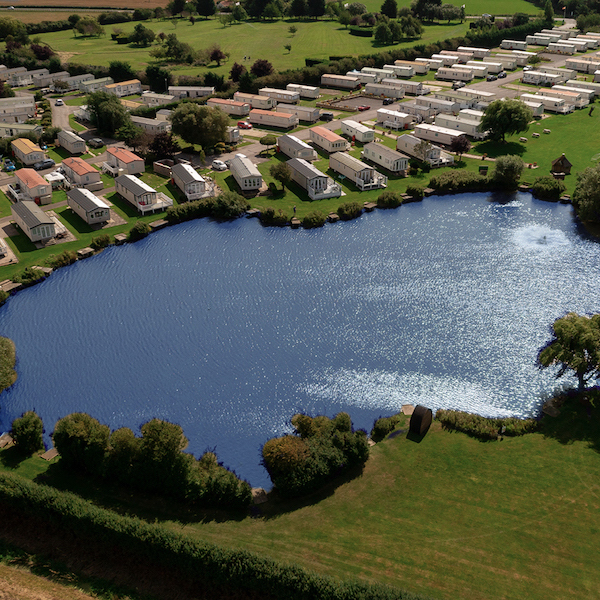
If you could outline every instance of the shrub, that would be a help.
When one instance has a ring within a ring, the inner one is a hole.
[[[244,197],[235,192],[230,191],[222,193],[214,199],[212,210],[212,216],[219,219],[230,219],[238,217],[251,207],[250,205]]]
[[[411,196],[420,200],[422,200],[424,196],[424,188],[423,186],[415,185],[409,185],[407,188],[407,193]]]
[[[46,277],[44,272],[40,269],[38,269],[31,267],[27,267],[22,271],[18,273],[12,278],[15,283],[20,283],[24,286],[32,285],[42,280]]]
[[[478,415],[460,411],[446,410],[439,409],[436,414],[436,419],[439,420],[444,428],[459,431],[476,438],[484,440],[495,440],[503,426],[505,428],[504,435],[511,436],[518,436],[537,431],[539,428],[539,422],[533,419],[500,418],[494,419],[482,417]]]
[[[128,242],[134,242],[144,238],[149,234],[151,230],[150,226],[146,223],[141,221],[137,221],[134,226],[130,230],[128,236]]]
[[[49,256],[46,260],[46,264],[52,268],[55,269],[70,265],[77,261],[77,255],[75,251],[71,250],[66,250],[58,255],[53,255]]]
[[[488,181],[487,177],[474,172],[464,171],[450,171],[438,174],[432,177],[429,183],[430,187],[434,188],[437,192],[475,191],[486,190],[488,187]]]
[[[338,207],[337,213],[341,220],[350,220],[358,217],[362,214],[363,206],[360,202],[356,201],[351,201],[343,204]]]
[[[111,237],[107,234],[103,234],[93,238],[90,245],[95,251],[105,248],[109,246],[111,242]]]
[[[563,181],[554,179],[553,177],[547,176],[537,177],[532,186],[532,192],[535,197],[543,200],[558,201],[562,195],[566,191],[566,187]]]
[[[397,414],[389,417],[382,417],[376,420],[371,431],[371,439],[375,442],[380,442],[397,427],[400,421],[401,415]]]
[[[41,419],[34,411],[29,411],[13,421],[11,430],[11,434],[17,445],[17,449],[23,454],[30,455],[44,448],[43,437],[43,424]]]
[[[10,294],[4,290],[2,289],[0,289],[0,306],[2,306],[6,301],[9,298]]]
[[[277,209],[272,207],[268,207],[261,211],[260,218],[261,222],[266,225],[285,226],[290,220],[287,214],[281,208]]]
[[[401,205],[403,200],[402,196],[398,193],[390,190],[386,190],[379,195],[377,199],[377,206],[380,208],[396,208]]]
[[[320,211],[316,210],[309,213],[303,218],[302,223],[303,227],[308,229],[313,228],[322,227],[325,223],[327,219],[326,215]]]
[[[523,160],[519,156],[509,155],[504,155],[497,158],[495,162],[495,168],[491,178],[494,186],[504,189],[516,189],[518,185],[524,166]]]

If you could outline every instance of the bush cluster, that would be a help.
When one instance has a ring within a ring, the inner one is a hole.
[[[379,195],[377,199],[377,206],[380,208],[396,208],[402,204],[403,200],[402,196],[398,193],[390,190],[386,190]]]
[[[146,223],[142,221],[137,221],[134,225],[130,230],[128,236],[128,242],[134,242],[140,240],[144,238],[149,234],[151,230],[150,226]]]
[[[382,417],[376,420],[374,424],[370,435],[372,440],[377,443],[381,441],[398,426],[401,417],[400,413],[389,417]]]
[[[439,409],[436,413],[436,419],[441,422],[443,428],[459,431],[476,438],[484,440],[496,440],[502,427],[505,428],[504,435],[509,436],[518,436],[537,431],[539,427],[539,422],[534,419],[500,418],[494,419],[482,417],[477,415],[460,411],[447,410]]]
[[[141,427],[142,437],[136,437],[131,429],[126,428],[118,429],[111,434],[108,426],[100,424],[97,420],[84,413],[74,413],[58,421],[52,437],[55,445],[61,456],[60,465],[67,469],[118,482],[130,487],[167,496],[203,506],[245,509],[251,501],[251,486],[220,465],[214,453],[207,453],[198,460],[183,451],[188,443],[180,426],[156,419],[150,421]]]
[[[67,250],[57,255],[53,255],[49,256],[46,260],[46,264],[51,268],[55,269],[70,265],[77,261],[77,255],[75,251],[71,250]]]
[[[422,200],[424,196],[424,187],[419,185],[413,184],[408,186],[406,191],[408,195],[409,195],[417,199]]]
[[[309,213],[303,218],[302,223],[303,227],[308,229],[313,228],[321,227],[325,224],[327,220],[327,216],[320,211],[316,210]]]
[[[337,213],[341,220],[350,220],[354,219],[358,217],[362,214],[363,208],[363,204],[357,201],[351,201],[341,204],[338,208]]]
[[[108,247],[111,243],[111,237],[107,234],[101,234],[101,235],[93,238],[90,245],[95,251]]]
[[[335,476],[354,466],[363,465],[368,457],[367,435],[363,430],[353,431],[351,419],[347,413],[340,413],[332,419],[322,416],[313,418],[299,413],[292,418],[292,424],[296,431],[296,435],[287,435],[269,440],[264,444],[262,452],[263,462],[277,491],[284,497],[292,497],[304,495],[321,487]]]
[[[165,219],[171,223],[177,223],[211,216],[220,219],[230,219],[238,217],[251,207],[245,198],[234,192],[225,192],[215,198],[207,198],[178,205],[169,207],[166,214]]]
[[[264,225],[279,226],[285,226],[290,220],[288,214],[280,208],[276,209],[273,207],[268,207],[261,211],[260,216],[260,220]]]
[[[22,271],[13,276],[12,280],[16,283],[19,283],[26,287],[34,284],[46,278],[45,273],[41,269],[37,269],[33,267],[27,267]]]
[[[566,187],[563,181],[554,179],[553,177],[547,176],[543,176],[541,177],[537,177],[532,186],[532,194],[539,199],[551,201],[558,201],[566,190]]]
[[[439,193],[461,191],[479,191],[488,189],[489,185],[488,177],[474,172],[454,170],[433,175],[429,183],[430,187],[434,189]]]

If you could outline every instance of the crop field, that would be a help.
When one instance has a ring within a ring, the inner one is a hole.
[[[87,11],[76,9],[55,9],[51,11],[32,9],[26,9],[10,11],[4,11],[0,9],[0,17],[9,17],[20,21],[24,23],[38,23],[44,21],[66,20],[69,16],[75,12],[82,17],[87,16],[95,17],[99,14],[98,11]]]

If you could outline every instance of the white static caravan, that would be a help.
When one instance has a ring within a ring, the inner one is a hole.
[[[397,60],[393,63],[398,66],[405,66],[413,68],[415,74],[426,74],[429,70],[428,65],[424,63],[413,61]]]
[[[464,81],[472,81],[474,77],[474,74],[472,70],[461,68],[458,69],[450,67],[443,67],[438,69],[435,75],[435,78],[440,80],[455,81],[453,80]]]
[[[444,67],[448,67],[458,62],[459,62],[459,57],[456,55],[436,54],[432,54],[431,58],[434,60],[441,60]]]
[[[465,64],[468,60],[472,60],[474,58],[474,54],[471,52],[461,52],[455,51],[443,50],[438,54],[443,55],[447,55],[456,56],[458,60],[456,62],[461,64]]]
[[[586,52],[587,50],[596,49],[598,48],[598,40],[591,38],[584,38],[577,36],[579,37],[570,38],[567,43],[575,44],[579,52]]]
[[[56,236],[56,225],[52,218],[34,202],[28,201],[20,201],[11,205],[12,216],[17,224],[32,242],[42,241],[46,241]]]
[[[300,92],[266,87],[259,89],[259,95],[266,96],[272,98],[278,102],[281,102],[289,104],[297,104],[300,100]]]
[[[575,45],[562,41],[558,42],[553,42],[548,45],[547,51],[554,53],[568,55],[572,55],[576,53],[577,49]]]
[[[416,101],[412,100],[408,102],[403,102],[401,105],[403,111],[413,116],[413,121],[420,122],[425,119],[433,117],[438,112],[433,108],[417,104]]]
[[[320,95],[320,90],[318,87],[299,84],[290,83],[286,85],[286,90],[295,92],[299,93],[300,97],[302,98],[317,99]]]
[[[143,214],[165,209],[169,206],[173,206],[173,200],[163,193],[159,193],[137,177],[133,175],[121,175],[115,179],[115,184],[116,192],[136,208]]]
[[[547,35],[535,34],[526,36],[526,40],[528,44],[540,46],[548,46],[551,42],[555,42],[560,41],[561,37],[557,35]]]
[[[600,84],[592,82],[576,80],[577,79],[570,79],[563,85],[574,88],[590,90],[594,92],[595,96],[600,96]]]
[[[364,143],[372,142],[374,140],[375,134],[374,130],[353,120],[346,120],[341,122],[341,132],[354,140]]]
[[[209,98],[206,103],[208,107],[218,108],[227,114],[237,116],[247,116],[250,112],[250,104],[229,99],[213,98]]]
[[[523,73],[522,82],[526,84],[537,85],[554,85],[559,84],[563,81],[560,75],[551,73],[545,73],[538,71],[524,71]]]
[[[280,112],[276,112],[258,109],[252,109],[249,114],[248,119],[249,122],[255,125],[262,126],[269,126],[287,129],[298,126],[299,120],[297,116],[292,114]]]
[[[381,84],[387,85],[391,85],[403,89],[406,94],[417,96],[423,95],[427,93],[428,89],[424,86],[422,82],[414,81],[401,80],[387,79],[382,79]]]
[[[555,97],[532,94],[522,94],[520,98],[522,101],[542,103],[545,111],[554,112],[560,114],[567,114],[574,111],[574,106],[571,104],[567,104],[564,98]]]
[[[517,57],[510,55],[496,54],[492,57],[491,57],[494,62],[500,62],[503,66],[503,70],[513,70],[517,68],[518,62]]]
[[[573,87],[566,85],[555,85],[557,86],[552,86],[551,91],[561,91],[581,94],[585,99],[589,102],[593,101],[594,96],[596,93],[596,91],[592,89],[580,87]]]
[[[365,86],[365,94],[371,94],[375,96],[382,96],[395,99],[400,99],[404,98],[405,94],[404,88],[397,86],[392,86],[382,83],[367,83]]]
[[[589,60],[585,57],[578,57],[576,58],[570,58],[566,60],[566,67],[573,70],[584,73],[593,73],[600,68],[600,59],[593,61],[594,60]]]
[[[433,98],[440,100],[448,101],[459,106],[460,109],[466,109],[471,108],[475,105],[476,101],[474,98],[465,96],[457,93],[458,91],[442,89],[433,93]],[[437,114],[441,112],[453,112],[450,108],[447,110],[436,110],[434,114]]]
[[[408,157],[380,143],[372,142],[364,146],[361,157],[377,164],[387,169],[392,173],[406,175],[408,168]]]
[[[384,64],[384,70],[388,70],[392,71],[395,75],[397,77],[409,78],[414,76],[415,72],[414,68],[409,66],[403,65],[396,65]]]
[[[83,154],[87,151],[85,140],[80,137],[71,131],[61,130],[57,135],[57,139],[60,147],[65,148],[70,154]]]
[[[376,75],[369,73],[364,73],[360,71],[354,70],[346,72],[346,76],[350,77],[359,78],[360,82],[365,84],[368,83],[376,83],[378,79]]]
[[[568,91],[564,91],[556,89],[557,86],[553,86],[551,90],[540,89],[535,95],[556,97],[565,99],[566,103],[571,104],[579,109],[583,108],[589,105],[589,101],[581,92],[581,90],[574,92]]]
[[[442,150],[440,147],[430,143],[425,154],[424,161],[428,163],[433,167],[439,167],[454,164],[454,157],[450,154]],[[399,135],[396,144],[397,150],[419,159],[422,160],[422,157],[417,154],[416,148],[422,144],[422,140],[410,134]]]
[[[146,132],[152,135],[156,135],[160,133],[165,133],[171,130],[171,124],[169,121],[162,119],[157,119],[135,116],[131,116],[131,119],[134,124],[138,126]]]
[[[339,152],[343,152],[347,150],[349,146],[348,142],[342,137],[324,127],[317,126],[309,129],[310,140],[319,147],[330,153]]]
[[[190,164],[176,163],[171,168],[171,176],[173,182],[185,196],[188,201],[197,200],[203,198],[215,196],[215,190],[214,185],[206,181]]]
[[[414,134],[417,138],[428,141],[443,144],[448,146],[456,139],[464,134],[464,132],[435,125],[424,124],[420,124],[415,127]]]
[[[342,196],[342,190],[341,186],[308,162],[300,158],[294,158],[286,162],[291,167],[292,179],[306,190],[311,200],[317,200]]]
[[[477,66],[461,64],[456,64],[452,65],[452,69],[461,69],[469,71],[473,73],[474,78],[483,78],[487,77],[488,73],[487,67],[483,66]]]
[[[456,51],[465,52],[472,52],[475,58],[483,59],[488,57],[491,55],[491,51],[487,48],[473,47],[459,46]]]
[[[56,87],[56,81],[61,81],[68,86],[61,91],[65,92],[72,91],[79,89],[80,82],[84,81],[88,81],[94,79],[93,75],[89,73],[80,75],[72,76],[67,76],[55,81],[50,85],[51,91],[55,92],[60,91]]]
[[[597,49],[599,45],[600,41],[596,38],[585,35],[580,35],[573,38],[576,40],[581,40],[586,42],[590,45],[588,47],[591,49]]]
[[[381,108],[377,112],[377,123],[381,123],[385,127],[396,129],[403,129],[410,125],[414,120],[411,114]]]
[[[434,108],[438,113],[443,112],[448,113],[457,114],[461,108],[458,102],[451,101],[435,98],[420,97],[416,99],[417,104]]]
[[[85,188],[74,188],[66,192],[68,206],[86,222],[90,225],[108,222],[110,219],[110,208],[104,201],[89,190]]]
[[[533,114],[534,118],[541,118],[544,113],[544,106],[541,102],[522,101],[526,106],[531,109]]]
[[[506,39],[507,40],[502,40],[500,47],[501,49],[510,50],[518,50],[527,51],[527,42],[525,41],[510,40]]]
[[[443,128],[454,130],[459,133],[479,140],[484,138],[486,134],[481,131],[480,122],[476,120],[468,119],[461,115],[457,116],[444,114],[437,114],[435,118],[434,125]]]
[[[200,98],[210,96],[215,93],[215,88],[206,86],[168,86],[168,94],[172,95],[179,99],[188,98]]]
[[[358,77],[338,75],[334,74],[323,74],[321,77],[321,85],[324,86],[337,89],[348,89],[353,90],[358,88],[361,86],[361,82]]]
[[[330,156],[329,163],[329,167],[349,180],[358,187],[360,191],[382,188],[386,187],[388,178],[375,170],[374,168],[345,152],[336,152]]]
[[[416,58],[414,62],[420,62],[427,65],[429,69],[435,71],[444,66],[443,60],[438,60],[430,58]]]
[[[493,73],[495,74],[500,73],[503,69],[503,65],[501,62],[479,61],[468,61],[466,66],[484,66],[487,68],[489,73]]]
[[[315,107],[296,105],[278,104],[275,111],[278,112],[296,115],[300,121],[303,121],[313,123],[319,120],[320,116],[320,109]]]
[[[141,97],[142,101],[146,106],[153,107],[161,106],[173,103],[177,101],[176,97],[170,94],[162,94],[151,92],[143,92]]]
[[[462,118],[468,119],[479,122],[481,121],[485,113],[486,112],[478,110],[472,109],[461,109],[459,112],[459,116],[464,117]]]
[[[275,100],[267,96],[262,96],[254,94],[245,93],[241,92],[234,92],[234,100],[248,104],[254,109],[255,108],[266,110],[268,110],[275,107],[277,103]]]
[[[242,191],[256,191],[260,190],[263,184],[262,176],[258,169],[247,157],[242,154],[236,154],[229,164],[230,170],[234,178],[240,187]]]
[[[377,76],[377,83],[383,79],[390,78],[395,78],[396,76],[393,70],[387,69],[380,69],[372,67],[363,67],[360,72],[371,74]]]
[[[520,50],[512,50],[511,53],[512,54],[521,59],[526,58],[526,64],[531,57],[537,56],[537,52],[532,52]]]
[[[302,159],[307,161],[316,160],[318,157],[317,153],[309,144],[293,135],[282,135],[277,140],[278,151],[280,151],[289,157],[292,158]]]
[[[566,40],[564,39],[568,39],[572,36],[568,30],[552,29],[542,29],[539,33],[539,34],[544,35],[558,35],[561,39]]]

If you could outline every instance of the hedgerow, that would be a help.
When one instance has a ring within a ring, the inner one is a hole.
[[[389,190],[386,190],[379,195],[377,199],[377,206],[380,208],[396,208],[402,204],[403,199],[401,195],[397,192]]]
[[[430,180],[429,186],[434,189],[439,193],[461,191],[479,191],[488,189],[489,183],[487,176],[481,175],[477,173],[466,171],[456,171],[454,170],[434,175]]]
[[[377,442],[381,441],[398,426],[401,417],[400,413],[389,417],[382,417],[376,420],[370,435],[373,441]]]
[[[341,204],[338,208],[337,213],[341,220],[350,220],[358,217],[362,214],[363,208],[363,204],[357,201],[352,201]]]
[[[534,419],[500,418],[486,418],[475,414],[458,411],[439,409],[436,413],[436,419],[441,422],[443,428],[460,431],[474,437],[485,440],[492,440],[497,439],[499,432],[505,427],[503,434],[507,436],[518,436],[537,431],[539,427],[539,422]]]
[[[553,177],[547,176],[540,177],[537,177],[532,186],[532,194],[539,199],[551,201],[558,201],[562,195],[566,191],[566,187],[563,181],[554,179]]]

